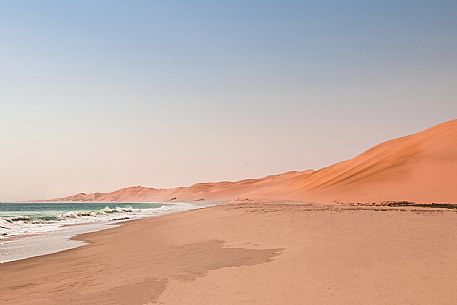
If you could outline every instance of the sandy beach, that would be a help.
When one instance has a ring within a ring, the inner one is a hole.
[[[21,1],[0,1],[0,90],[0,305],[457,305],[457,1],[194,1]]]
[[[76,237],[91,243],[86,246],[59,253],[0,265],[0,304],[262,304],[457,304],[457,264],[457,212],[448,209],[332,206],[280,203],[238,203],[150,218],[124,224],[120,227]]]

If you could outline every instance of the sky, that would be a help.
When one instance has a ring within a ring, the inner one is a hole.
[[[83,192],[110,191],[123,187],[138,185],[157,187],[183,186],[204,181],[237,180],[294,170],[317,169],[354,156],[376,143],[415,132],[457,117],[457,1],[232,1],[77,1],[0,1],[0,201],[43,199]]]

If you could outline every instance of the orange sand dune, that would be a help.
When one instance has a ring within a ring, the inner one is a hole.
[[[111,193],[80,194],[53,200],[78,201],[126,201],[215,200],[220,201],[240,199],[269,200],[336,201],[347,202],[362,202],[397,201],[405,200],[420,202],[457,202],[457,119],[455,119],[412,135],[382,143],[349,160],[315,171],[289,172],[257,179],[249,179],[236,182],[201,183],[186,187],[167,189],[159,189],[140,187],[125,188]]]
[[[293,185],[281,185],[275,188],[274,194],[275,198],[283,198],[299,200],[310,200],[325,201],[334,200],[346,202],[365,202],[369,201],[406,200],[420,202],[457,202],[457,120],[453,120],[415,134],[382,143],[349,160],[341,162],[313,173],[305,178],[297,177]],[[258,193],[254,192],[254,197]]]

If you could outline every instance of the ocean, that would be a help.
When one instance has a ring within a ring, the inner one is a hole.
[[[85,245],[82,241],[71,240],[75,235],[102,230],[116,226],[121,222],[153,216],[157,216],[173,212],[195,209],[204,206],[188,203],[176,203],[170,204],[152,203],[70,203],[0,203],[0,263],[41,255],[53,253]]]

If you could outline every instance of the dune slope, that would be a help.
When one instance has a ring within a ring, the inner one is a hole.
[[[350,201],[364,201],[407,200],[419,202],[457,202],[457,120],[453,120],[412,135],[385,142],[374,147],[351,159],[317,171],[302,181],[300,188],[286,190],[289,198],[300,199],[306,198],[310,199]]]
[[[220,201],[240,199],[271,200],[333,201],[350,202],[372,202],[389,201],[442,202],[457,203],[457,119],[455,119],[409,136],[404,137],[382,143],[353,158],[316,171],[309,170],[300,172],[296,171],[254,179],[249,179],[233,182],[199,183],[191,186],[167,189],[156,189],[137,186],[109,193],[79,194],[69,197],[53,199],[53,201],[144,201],[203,200]]]

